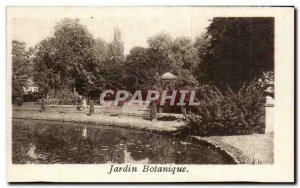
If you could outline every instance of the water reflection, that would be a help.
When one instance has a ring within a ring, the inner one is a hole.
[[[201,145],[197,145],[187,142],[180,141],[174,138],[146,132],[129,130],[119,128],[87,126],[82,124],[50,122],[42,121],[35,121],[13,120],[13,143],[12,147],[13,155],[13,163],[17,164],[36,163],[49,164],[57,163],[68,164],[72,163],[83,164],[114,163],[132,163],[155,164],[165,164],[169,163],[182,164],[224,164],[230,162],[216,151]]]
[[[82,135],[85,140],[87,137],[87,128],[86,125],[82,131]]]

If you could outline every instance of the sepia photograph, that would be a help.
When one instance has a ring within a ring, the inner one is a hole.
[[[142,179],[136,180],[125,177],[119,181],[159,181],[155,178],[151,180],[151,174],[158,176],[174,176],[161,181],[176,181],[175,176],[180,176],[179,181],[222,181],[222,177],[203,179],[197,176],[197,167],[214,170],[221,165],[228,169],[239,167],[272,169],[280,159],[275,150],[277,146],[274,135],[293,135],[293,125],[286,120],[288,132],[277,131],[275,127],[275,117],[279,117],[277,109],[283,101],[280,71],[293,80],[293,71],[289,73],[277,69],[275,60],[278,54],[288,55],[284,51],[276,50],[276,38],[281,36],[281,32],[275,32],[280,20],[276,16],[276,11],[293,25],[293,8],[269,8],[262,14],[262,9],[245,8],[245,16],[242,8],[224,8],[184,7],[7,7],[7,94],[8,164],[11,174],[20,169],[16,175],[11,175],[10,181],[73,181],[77,175],[63,177],[53,176],[43,179],[41,175],[25,175],[26,169],[35,168],[67,168],[72,165],[78,170],[88,165],[106,174],[90,181],[114,181],[106,176],[117,176],[137,173]],[[293,40],[280,48],[287,50],[293,44]],[[291,93],[293,102],[293,84],[284,91]],[[286,165],[289,170],[294,168],[290,160]],[[294,64],[293,60],[284,62],[288,67]],[[285,114],[280,113],[287,118],[294,113]],[[293,146],[292,136],[287,142]],[[267,181],[271,181],[272,176],[268,176]],[[234,178],[223,181],[237,180]],[[235,14],[229,14],[232,9]],[[28,178],[21,178],[22,174]],[[196,177],[190,179],[185,176]],[[293,107],[287,109],[293,111]]]

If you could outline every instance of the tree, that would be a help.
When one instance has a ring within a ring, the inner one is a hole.
[[[160,75],[166,72],[171,72],[178,76],[178,85],[186,85],[195,84],[196,80],[193,75],[195,69],[199,61],[198,60],[197,51],[192,42],[190,38],[186,37],[178,37],[173,40],[171,36],[165,33],[160,33],[148,39],[149,48],[149,58],[152,65],[156,70],[153,72],[158,72]]]
[[[151,78],[150,80],[151,82],[149,83],[152,83],[156,74],[162,75],[166,72],[172,72],[176,74],[174,71],[175,71],[175,65],[171,58],[172,54],[172,50],[173,40],[171,36],[169,34],[161,32],[149,38],[147,42],[149,47],[147,52],[149,68],[148,71]]]
[[[41,41],[37,46],[34,60],[35,64],[35,81],[39,86],[44,95],[44,96],[53,90],[55,91],[69,89],[71,92],[75,88],[80,95],[88,96],[96,90],[99,84],[97,72],[102,62],[107,60],[107,44],[103,41],[99,39],[95,41],[85,26],[80,23],[79,19],[74,19],[66,18],[56,24],[55,29],[54,36]]]
[[[209,38],[209,45],[207,45],[206,52],[202,58],[204,60],[199,65],[199,70],[203,73],[200,77],[199,81],[208,82],[212,82],[222,89],[226,89],[227,85],[236,90],[241,87],[244,82],[249,82],[260,75],[264,71],[268,71],[273,70],[274,66],[274,18],[223,18],[215,17],[212,21],[207,30],[207,38]]]
[[[75,87],[77,92],[82,95],[87,95],[88,91],[89,84],[91,84],[92,74],[93,70],[97,65],[95,61],[94,50],[93,51],[94,44],[94,40],[92,34],[88,31],[86,27],[80,23],[79,19],[75,19],[65,18],[55,26],[54,38],[55,42],[55,59],[60,66],[60,76],[62,81],[71,88]]]
[[[53,38],[47,38],[43,40],[36,46],[35,58],[34,56],[33,61],[33,79],[34,81],[38,86],[43,98],[47,96],[48,93],[52,90],[56,91],[63,85],[63,81],[61,75],[61,70],[62,72],[61,66],[56,60],[56,58],[55,39]]]
[[[139,88],[152,88],[155,83],[154,78],[157,74],[160,75],[164,74],[166,72],[171,72],[178,76],[178,81],[179,85],[195,84],[196,80],[193,74],[198,63],[198,58],[197,51],[192,42],[190,38],[184,37],[179,37],[173,40],[169,34],[161,32],[153,36],[148,39],[148,48],[139,47],[135,47],[131,49],[129,54],[127,55],[126,60],[124,67],[125,71],[124,82],[126,86],[131,90]]]
[[[196,80],[192,73],[194,73],[198,63],[199,63],[197,53],[197,51],[192,42],[190,38],[186,37],[179,37],[174,40],[172,46],[171,44],[171,48],[172,52],[170,56],[172,63],[173,67],[173,71],[178,77],[178,82],[182,85],[188,85],[196,83]]]
[[[163,33],[159,33],[154,36],[149,38],[148,43],[149,47],[147,51],[147,59],[148,63],[147,70],[149,73],[149,77],[154,77],[157,72],[160,76],[166,72],[171,72],[178,76],[178,85],[186,85],[195,84],[196,80],[193,75],[199,61],[198,60],[197,52],[190,38],[186,37],[180,37],[173,39],[169,34]]]
[[[93,48],[95,59],[96,60],[98,64],[100,64],[104,62],[108,61],[109,57],[108,47],[108,43],[107,43],[103,40],[99,38],[95,40],[94,46]]]
[[[20,42],[16,40],[13,40],[12,43],[12,100],[14,103],[17,98],[22,98],[23,96],[23,87],[26,87],[26,84],[30,76],[30,54],[26,49],[26,45],[24,42]]]
[[[199,64],[203,63],[204,59],[206,56],[208,52],[208,48],[210,43],[209,39],[206,35],[205,33],[197,37],[196,38],[194,44],[193,44],[196,50],[198,58],[198,63],[195,69],[194,74],[194,75],[199,82],[202,82],[203,75],[204,73],[203,71],[199,69],[202,66]]]
[[[121,39],[121,33],[118,27],[115,27],[114,30],[114,38],[112,42],[108,45],[108,53],[110,61],[115,64],[120,64],[124,62],[124,44]]]
[[[149,63],[148,51],[149,49],[142,47],[133,47],[130,51],[128,55],[126,56],[126,60],[124,66],[125,73],[124,74],[124,85],[125,83],[127,89],[131,91],[147,87],[153,84],[153,71],[151,71],[151,67]]]
[[[93,89],[92,93],[96,98],[96,94],[99,98],[99,92],[105,89],[111,89],[115,90],[120,89],[125,89],[122,78],[123,78],[124,60],[124,45],[121,39],[121,33],[117,26],[114,30],[114,39],[111,43],[107,43],[101,39],[97,39],[94,44],[94,53],[96,64],[92,72],[91,77],[91,86]]]
[[[164,52],[164,50],[156,48],[156,47],[152,46],[152,40],[149,44],[154,48],[135,47],[131,49],[129,54],[127,55],[126,60],[124,65],[124,69],[123,82],[127,88],[127,89],[132,90],[147,88],[149,89],[152,88],[155,83],[154,78],[156,74],[160,75],[171,69],[170,60],[167,53]],[[158,43],[154,38],[153,43]],[[156,46],[161,48],[161,44]]]

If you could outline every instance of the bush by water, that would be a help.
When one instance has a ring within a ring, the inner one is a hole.
[[[212,135],[235,135],[259,133],[264,133],[264,122],[262,121],[264,117],[264,108],[263,108],[265,101],[264,95],[261,89],[254,82],[246,86],[246,84],[236,92],[232,91],[229,87],[227,92],[222,93],[216,86],[206,85],[200,87],[197,92],[197,97],[200,101],[200,105],[198,108],[194,109],[192,114],[188,116],[187,121],[189,135],[190,134],[205,136]]]

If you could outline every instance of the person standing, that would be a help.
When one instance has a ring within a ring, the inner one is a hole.
[[[157,106],[155,101],[151,101],[150,104],[150,109],[149,112],[150,110],[149,114],[150,118],[151,121],[155,121],[157,118]]]
[[[40,112],[44,112],[46,109],[44,97],[42,97],[41,102],[41,108]]]
[[[83,98],[82,102],[82,106],[84,109],[85,112],[87,108],[87,102],[86,98]]]
[[[94,101],[95,100],[91,99],[89,101],[90,104],[89,113],[88,115],[92,115],[94,112]]]
[[[80,96],[78,96],[76,100],[76,109],[77,111],[81,111],[81,109],[80,109],[82,105],[82,101]]]

